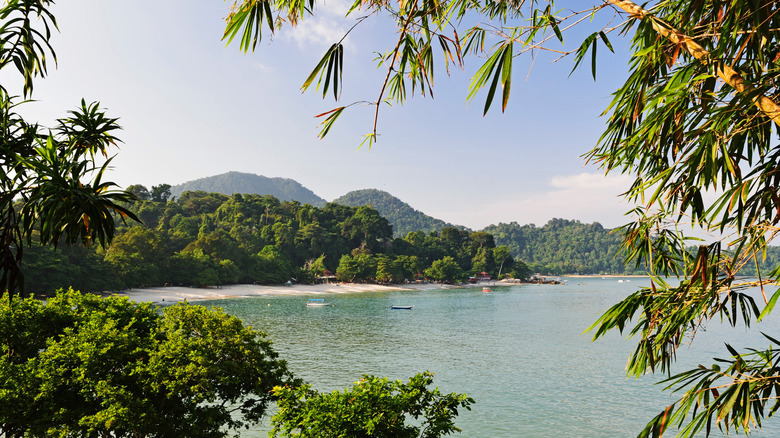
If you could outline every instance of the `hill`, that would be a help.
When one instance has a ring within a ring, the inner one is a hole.
[[[369,205],[377,211],[393,225],[394,237],[405,237],[409,232],[420,231],[428,232],[435,231],[440,232],[443,227],[451,227],[465,229],[465,227],[454,225],[427,215],[415,209],[389,193],[375,189],[364,189],[350,192],[334,200],[333,203],[354,207]]]
[[[598,223],[585,224],[575,220],[553,219],[540,228],[532,224],[522,226],[515,222],[488,226],[483,231],[494,236],[495,244],[508,246],[513,257],[523,260],[534,272],[549,273],[574,273],[589,274],[612,273],[631,273],[635,271],[633,265],[623,266],[623,256],[619,253],[622,235],[613,233]]]
[[[326,201],[296,181],[291,179],[275,177],[271,178],[259,175],[232,171],[222,174],[198,179],[171,187],[171,195],[179,198],[184,191],[204,191],[210,193],[219,193],[227,195],[231,195],[235,193],[246,194],[271,195],[282,201],[297,201],[303,204],[310,204],[314,206],[321,207],[325,205]]]

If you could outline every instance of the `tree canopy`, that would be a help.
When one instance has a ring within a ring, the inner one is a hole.
[[[630,376],[655,371],[670,373],[678,347],[712,319],[722,318],[734,325],[759,321],[771,312],[780,292],[768,297],[763,287],[780,282],[780,269],[758,273],[758,280],[743,281],[735,276],[740,267],[760,259],[777,234],[780,217],[778,125],[780,118],[777,93],[780,13],[776,3],[768,0],[694,2],[675,0],[640,5],[628,0],[606,0],[572,4],[550,1],[479,1],[465,0],[380,2],[356,0],[347,13],[356,17],[356,28],[369,16],[390,17],[399,32],[394,46],[376,49],[378,65],[387,72],[376,99],[369,99],[377,116],[384,103],[403,103],[409,94],[432,95],[435,65],[461,66],[467,57],[479,58],[481,63],[469,86],[469,100],[483,95],[485,113],[498,101],[503,112],[509,103],[515,58],[547,51],[571,57],[575,68],[589,63],[595,80],[598,48],[615,50],[610,38],[628,37],[629,72],[625,82],[616,84],[614,99],[605,111],[607,122],[602,138],[585,156],[608,172],[628,173],[635,179],[624,196],[640,205],[632,213],[634,219],[622,229],[627,262],[645,266],[653,276],[652,287],[638,291],[607,311],[592,328],[597,338],[612,329],[628,330],[640,340],[628,363]],[[775,338],[767,336],[768,349],[753,349],[746,353],[729,346],[725,366],[711,365],[672,376],[669,384],[683,393],[681,399],[652,420],[641,436],[660,436],[672,425],[678,426],[683,437],[714,429],[749,431],[780,407],[780,381]],[[253,50],[266,32],[273,32],[283,23],[298,24],[316,12],[316,1],[237,0],[228,18],[224,39],[237,42],[241,50]],[[344,39],[334,42],[302,85],[304,90],[314,87],[338,100],[343,86]],[[702,242],[691,252],[690,225],[728,235],[712,243]],[[326,135],[343,112],[355,106],[349,102],[323,114],[322,135]],[[377,117],[366,139],[370,146],[377,138]],[[679,285],[666,282],[667,276],[679,276]],[[572,37],[577,42],[572,49],[562,44]]]
[[[331,203],[322,208],[287,201],[282,202],[271,196],[235,194],[229,197],[218,193],[186,192],[178,199],[170,201],[139,200],[125,207],[143,220],[144,224],[120,225],[111,246],[107,248],[86,248],[64,245],[55,250],[46,246],[34,245],[28,249],[22,267],[29,277],[27,287],[30,292],[49,294],[64,285],[71,285],[85,291],[101,291],[148,285],[168,284],[202,286],[243,283],[282,284],[293,278],[300,282],[313,282],[328,269],[344,281],[397,283],[425,278],[431,265],[446,257],[459,267],[446,271],[447,275],[429,275],[430,279],[453,282],[482,271],[497,277],[503,267],[503,274],[523,272],[511,270],[516,262],[506,247],[497,247],[488,233],[444,228],[441,234],[418,231],[401,238],[392,238],[392,230],[387,220],[369,207],[349,207]]]
[[[162,309],[116,297],[103,298],[66,291],[44,302],[30,298],[23,299],[7,294],[0,300],[0,411],[0,430],[4,436],[105,436],[128,437],[160,436],[217,437],[228,436],[228,432],[259,421],[273,397],[271,391],[276,385],[298,385],[263,334],[245,326],[240,320],[221,311],[184,303]]]
[[[425,372],[411,377],[407,383],[366,375],[350,389],[322,394],[307,385],[291,388],[276,387],[273,392],[279,399],[279,409],[272,419],[274,427],[269,436],[274,437],[299,437],[368,438],[372,437],[417,438],[435,438],[461,431],[453,423],[460,407],[470,410],[473,399],[464,394],[441,394],[438,388],[429,389],[433,382],[433,373]]]

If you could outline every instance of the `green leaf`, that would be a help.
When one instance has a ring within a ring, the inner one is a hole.
[[[335,48],[336,44],[333,44],[325,53],[319,62],[304,82],[301,88],[302,91],[306,91],[317,76],[321,75],[321,71],[328,61],[332,52]]]
[[[501,78],[502,72],[502,66],[504,62],[504,57],[501,55],[499,60],[494,71],[492,83],[491,83],[486,100],[483,112],[483,117],[487,112],[492,102],[498,84]]]
[[[592,75],[595,82],[596,76],[597,56],[597,46],[599,46],[595,43],[591,45],[592,55]]]
[[[222,39],[226,40],[226,45],[229,45],[238,34],[241,33],[241,39],[239,45],[239,49],[244,52],[248,52],[250,48],[254,51],[258,42],[262,41],[262,35],[263,21],[265,21],[270,31],[274,32],[273,16],[269,0],[250,0],[241,4],[236,11],[234,11],[227,17],[227,25]]]
[[[306,91],[311,85],[315,78],[319,78],[317,84],[317,90],[322,85],[323,98],[326,97],[328,91],[332,86],[334,99],[338,100],[340,96],[339,93],[343,78],[343,45],[340,43],[335,43],[327,50],[319,62],[301,86],[301,91]]]
[[[335,122],[342,113],[346,107],[342,106],[318,115],[314,117],[320,118],[319,117],[327,116],[321,124],[322,128],[318,136],[321,139],[325,137]]]
[[[502,102],[502,112],[504,112],[508,103],[511,86],[511,75],[513,56],[513,46],[511,42],[504,49],[502,76],[502,85],[503,89]]]
[[[562,33],[559,28],[557,19],[552,15],[548,12],[547,17],[549,24],[552,28],[554,33],[555,33],[557,39],[562,43],[563,43],[563,37]],[[548,7],[549,9],[549,4]]]
[[[755,322],[759,322],[767,315],[772,311],[777,301],[780,296],[780,288],[772,296],[772,297],[767,304]]]
[[[574,60],[574,65],[569,75],[571,75],[577,68],[590,47],[594,43],[598,33],[593,33],[586,38],[576,52]]]
[[[613,49],[612,45],[608,39],[606,34],[602,31],[600,31],[599,34],[600,37],[609,50],[613,53],[614,53],[614,49]]]

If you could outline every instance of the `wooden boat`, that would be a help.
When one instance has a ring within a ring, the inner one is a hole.
[[[397,310],[411,310],[413,306],[396,305],[392,305],[391,304],[390,309]]]
[[[306,304],[308,308],[309,307],[320,307],[331,306],[332,304],[327,302],[326,303],[324,299],[317,298],[313,298],[308,300]]]

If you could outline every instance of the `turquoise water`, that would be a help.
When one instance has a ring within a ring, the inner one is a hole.
[[[634,437],[651,418],[674,400],[655,384],[662,376],[648,376],[638,379],[624,377],[625,362],[634,344],[615,333],[594,343],[583,331],[607,308],[640,286],[649,284],[647,280],[585,279],[571,278],[566,285],[493,286],[491,293],[483,293],[480,287],[322,296],[336,306],[323,308],[306,308],[306,296],[271,296],[210,302],[243,319],[254,328],[267,332],[293,372],[321,391],[341,390],[352,385],[364,373],[404,380],[423,370],[435,371],[435,384],[444,392],[465,392],[476,400],[472,411],[462,411],[455,423],[463,429],[462,437]],[[743,346],[745,337],[752,339],[748,346],[765,347],[767,343],[755,329],[747,333],[743,327],[731,328],[712,325],[699,335],[692,347],[683,346],[678,353],[681,364],[712,363],[711,356],[725,356],[724,341]],[[760,436],[780,436],[780,424],[770,418]],[[758,324],[758,329],[779,335],[777,317]],[[256,430],[245,432],[242,436],[266,436],[267,422]],[[414,305],[413,310],[390,310],[389,305]]]

